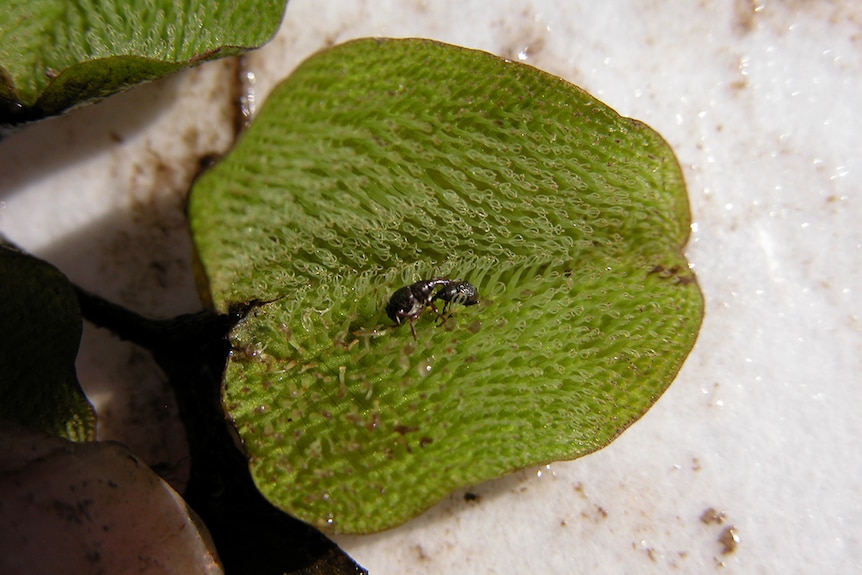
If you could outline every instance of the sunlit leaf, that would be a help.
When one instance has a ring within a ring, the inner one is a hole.
[[[85,101],[106,96],[140,82],[157,78],[201,61],[234,54],[262,45],[276,32],[287,0],[240,0],[229,2],[210,0],[175,2],[168,0],[93,0],[82,2],[69,2],[65,0],[11,0],[0,11],[0,125],[54,115]]]
[[[702,317],[702,297],[682,252],[690,227],[687,196],[677,160],[663,139],[642,123],[622,117],[575,86],[539,70],[482,53],[420,40],[361,40],[333,48],[310,58],[276,90],[230,156],[196,183],[189,209],[205,295],[219,311],[254,299],[262,304],[231,333],[234,347],[226,373],[223,401],[245,444],[258,488],[282,509],[325,529],[356,533],[384,529],[407,520],[458,487],[473,484],[525,466],[582,456],[608,444],[652,405],[673,380],[694,342]],[[480,304],[453,307],[443,326],[430,310],[415,323],[416,341],[409,326],[393,327],[384,310],[391,294],[403,285],[437,276],[466,279],[479,288]]]

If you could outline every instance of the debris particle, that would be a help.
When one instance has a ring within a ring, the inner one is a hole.
[[[723,529],[718,539],[722,546],[722,554],[725,555],[732,553],[736,550],[740,540],[738,531],[734,526],[730,525]]]
[[[704,524],[708,525],[713,524],[719,525],[723,524],[726,518],[726,513],[722,511],[718,511],[711,507],[704,510],[700,517],[700,521]]]
[[[463,497],[466,502],[479,503],[481,500],[481,495],[471,492],[466,492]]]

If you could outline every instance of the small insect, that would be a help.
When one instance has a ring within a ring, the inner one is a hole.
[[[427,280],[423,280],[398,289],[392,295],[386,307],[387,314],[397,325],[401,325],[405,319],[409,321],[414,339],[416,339],[414,324],[415,320],[423,313],[426,307],[431,307],[439,318],[445,317],[434,304],[435,300],[440,299],[444,301],[444,314],[450,303],[458,303],[464,305],[473,305],[478,303],[478,292],[474,285],[467,282],[452,280],[445,278],[434,278]]]
[[[438,291],[434,296],[431,301],[439,299],[444,301],[442,312],[439,314],[441,318],[445,316],[447,310],[450,304],[455,303],[467,306],[478,304],[478,289],[467,281],[453,281]]]

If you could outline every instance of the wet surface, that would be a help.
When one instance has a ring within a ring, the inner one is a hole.
[[[319,48],[361,35],[424,36],[490,51],[543,68],[578,84],[624,114],[645,121],[671,142],[686,175],[695,225],[687,251],[707,300],[707,313],[697,346],[674,384],[653,409],[609,447],[582,460],[526,471],[465,490],[401,528],[372,536],[340,538],[342,546],[373,573],[517,572],[589,570],[664,573],[670,567],[693,573],[816,570],[838,572],[862,564],[862,552],[850,543],[862,533],[862,518],[846,503],[859,492],[862,466],[855,440],[862,432],[858,412],[862,341],[858,296],[862,237],[856,175],[862,172],[860,124],[855,100],[862,89],[859,11],[852,2],[712,2],[684,5],[645,1],[616,1],[596,6],[547,1],[497,3],[493,11],[483,2],[334,3],[325,8],[307,0],[292,0],[281,33],[265,49],[246,57],[242,72],[223,62],[208,65],[29,129],[0,143],[0,231],[57,265],[75,281],[137,311],[163,317],[197,309],[183,212],[185,192],[202,157],[226,151],[235,133],[234,83],[238,73],[253,72],[255,107],[297,63]],[[146,462],[182,465],[183,439],[159,370],[136,350],[90,333],[78,364],[82,382],[110,414],[99,433],[131,443]],[[702,519],[709,507],[727,515],[724,524]]]

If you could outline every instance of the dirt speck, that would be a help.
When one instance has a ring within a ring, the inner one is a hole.
[[[726,519],[726,513],[722,511],[719,511],[712,507],[709,507],[703,511],[700,517],[701,522],[706,525],[714,524],[717,525],[722,525]]]
[[[749,34],[756,27],[755,18],[756,14],[759,10],[757,0],[736,0],[734,4],[734,30],[741,35]]]
[[[413,546],[413,550],[417,557],[420,562],[427,562],[432,560],[432,557],[428,555],[420,543]]]
[[[463,497],[465,502],[477,504],[481,502],[481,495],[473,492],[466,492]]]
[[[722,545],[722,555],[727,555],[733,553],[736,549],[740,541],[738,530],[733,526],[731,525],[724,528],[721,532],[718,538],[719,543]]]
[[[419,430],[419,428],[415,426],[409,426],[401,424],[394,425],[394,430],[401,435],[406,435],[407,433],[411,433]]]
[[[574,487],[575,492],[583,499],[587,499],[587,495],[583,483],[579,482],[577,482],[574,486]]]

